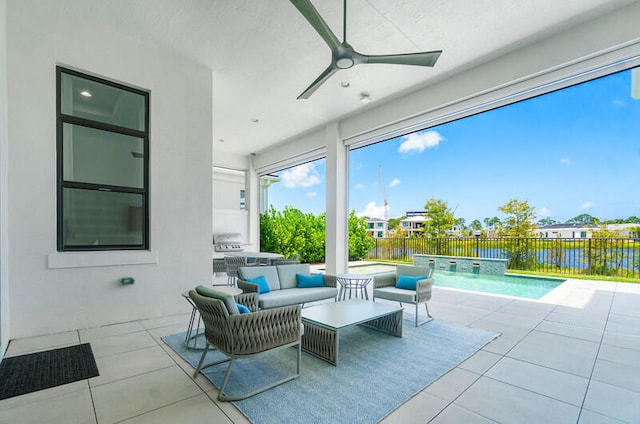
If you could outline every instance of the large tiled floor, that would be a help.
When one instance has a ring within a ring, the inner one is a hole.
[[[570,280],[539,302],[435,288],[429,311],[438,319],[498,331],[503,335],[410,400],[382,422],[387,423],[557,423],[640,423],[640,285]],[[185,314],[46,336],[12,341],[7,352],[9,356],[90,341],[101,373],[99,377],[39,392],[0,401],[0,423],[223,423],[248,423],[232,404],[216,402],[216,389],[201,377],[195,381],[190,377],[192,369],[159,340],[161,336],[183,331],[189,321],[186,307]],[[327,417],[327,422],[340,422],[339,417]],[[429,362],[417,353],[416,360]]]

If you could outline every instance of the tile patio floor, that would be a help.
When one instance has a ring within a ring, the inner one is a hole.
[[[501,332],[501,336],[407,402],[385,419],[382,423],[463,423],[467,424],[502,423],[526,424],[553,423],[640,423],[640,285],[569,280],[539,302],[435,288],[429,311],[438,319]],[[189,318],[185,301],[185,314],[12,341],[7,352],[9,356],[91,341],[100,373],[100,377],[0,401],[0,423],[205,423],[247,423],[246,419],[232,404],[215,401],[217,391],[205,378],[191,379],[192,368],[161,342],[160,337],[185,330]],[[339,422],[339,417],[332,417],[326,422]],[[184,302],[177,293],[176,301]]]

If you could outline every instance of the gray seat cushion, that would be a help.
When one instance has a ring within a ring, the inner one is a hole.
[[[259,307],[262,309],[268,309],[283,306],[307,303],[315,301],[328,299],[337,297],[338,289],[334,287],[313,287],[311,288],[304,288],[284,289],[262,294],[259,295]]]
[[[282,289],[297,288],[297,283],[296,274],[310,275],[310,268],[309,264],[290,264],[288,265],[280,265],[275,268],[277,268],[280,284],[280,288]]]
[[[281,288],[278,274],[276,266],[256,266],[252,267],[239,267],[238,274],[241,279],[245,280],[248,278],[255,278],[264,275],[268,285],[271,291],[278,290]]]
[[[230,294],[215,290],[205,286],[200,285],[195,288],[196,292],[202,296],[213,298],[223,301],[229,315],[239,314],[240,313],[238,308],[234,297]]]
[[[416,296],[415,295],[416,292],[412,290],[401,289],[394,287],[383,287],[374,289],[374,298],[378,297],[389,300],[408,303],[415,303]]]

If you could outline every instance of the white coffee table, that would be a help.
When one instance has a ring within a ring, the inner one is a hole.
[[[339,341],[340,330],[353,325],[361,324],[398,337],[402,337],[403,308],[398,306],[388,304],[371,302],[363,300],[356,299],[339,302],[328,303],[302,309],[301,314],[304,327],[304,333],[302,337],[302,349],[334,365],[338,365]]]

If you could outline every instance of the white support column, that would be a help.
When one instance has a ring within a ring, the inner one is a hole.
[[[327,148],[326,157],[326,246],[325,250],[326,270],[327,274],[337,274],[346,272],[348,267],[348,189],[348,152],[340,136],[339,123],[334,123],[326,126],[326,144]]]
[[[248,220],[247,225],[248,230],[247,239],[247,243],[254,245],[252,250],[259,251],[260,249],[260,208],[259,195],[260,189],[259,178],[255,170],[254,159],[256,154],[251,154],[248,159],[248,168],[245,174],[245,206],[248,212],[247,217]]]
[[[8,118],[7,95],[6,30],[6,0],[0,0],[0,36],[0,360],[3,356],[11,335],[9,329],[9,303],[8,296],[9,292],[8,253],[8,180],[8,132],[7,128]]]

